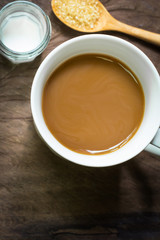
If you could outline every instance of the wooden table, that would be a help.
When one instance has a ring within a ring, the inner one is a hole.
[[[67,40],[83,34],[74,31],[63,25],[53,14],[48,0],[33,0],[49,15],[53,29],[51,40],[45,51],[31,63],[14,65],[0,55],[0,240],[49,240],[53,239],[60,240],[88,240],[143,239],[147,240],[154,239],[160,239],[160,158],[144,151],[133,159],[123,164],[108,168],[92,168],[80,166],[62,159],[54,155],[39,138],[34,127],[30,107],[30,94],[33,78],[37,69],[42,61],[52,49]],[[114,17],[128,24],[155,32],[160,33],[160,0],[102,0],[102,2]],[[141,49],[152,61],[160,73],[160,48],[121,33],[106,32],[102,33],[117,36],[127,40]],[[0,8],[12,1],[0,0]]]

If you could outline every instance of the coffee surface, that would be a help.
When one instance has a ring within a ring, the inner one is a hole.
[[[87,154],[102,154],[108,152],[114,151],[122,146],[131,139],[139,127],[143,118],[144,108],[145,104],[143,91],[138,79],[128,67],[118,60],[105,55],[95,54],[86,54],[74,57],[68,60],[58,67],[52,74],[46,83],[43,91],[42,102],[42,108],[44,119],[49,130],[59,142],[68,148],[76,152]]]

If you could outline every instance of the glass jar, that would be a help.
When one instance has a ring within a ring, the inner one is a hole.
[[[42,53],[48,44],[50,40],[51,36],[51,24],[49,18],[41,8],[35,4],[27,1],[15,1],[8,4],[1,9],[0,14],[0,53],[14,63],[18,63],[27,62],[34,60],[38,55]]]

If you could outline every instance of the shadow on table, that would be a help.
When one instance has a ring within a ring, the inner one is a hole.
[[[39,193],[43,203],[43,206],[37,206],[37,211],[42,210],[45,214],[45,210],[50,216],[53,214],[60,218],[63,217],[69,217],[77,221],[77,216],[84,217],[92,222],[98,216],[109,214],[116,214],[140,211],[138,212],[149,211],[153,208],[152,189],[151,184],[148,177],[143,168],[143,154],[141,154],[134,159],[125,163],[113,167],[103,168],[91,168],[77,165],[61,158],[52,153],[37,135],[31,122],[29,128],[31,128],[30,134],[32,140],[27,160],[25,154],[25,162],[31,160],[33,182],[35,194]],[[41,184],[40,193],[36,190],[39,184]],[[35,182],[33,178],[39,178],[39,182]]]

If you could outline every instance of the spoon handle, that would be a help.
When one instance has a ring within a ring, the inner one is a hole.
[[[160,34],[151,32],[149,31],[134,27],[121,22],[115,19],[114,20],[112,23],[113,30],[119,31],[133,36],[149,42],[160,46]],[[113,23],[114,21],[114,25]]]

